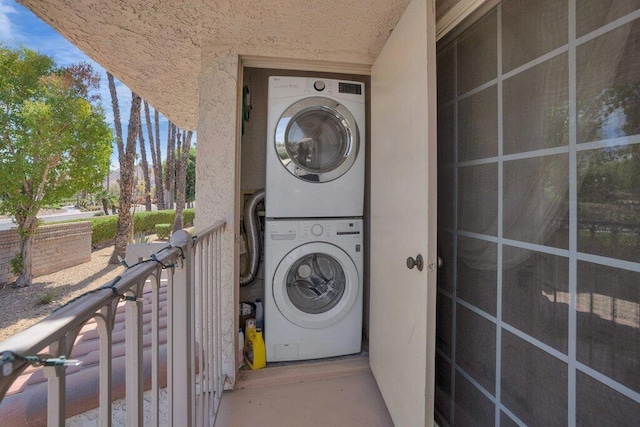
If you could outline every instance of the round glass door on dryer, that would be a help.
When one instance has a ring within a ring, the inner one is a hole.
[[[306,182],[325,183],[336,179],[344,175],[354,163],[357,157],[359,146],[359,132],[353,116],[345,107],[338,102],[324,97],[312,97],[300,100],[289,107],[282,115],[276,128],[275,146],[278,157],[286,170],[290,172],[292,176]]]
[[[270,218],[357,217],[363,216],[364,184],[364,157],[365,117],[364,84],[326,79],[283,77],[271,77],[269,89],[266,170],[266,216]]]
[[[275,272],[273,282],[273,297],[279,311],[288,321],[302,328],[326,328],[339,322],[353,307],[359,295],[359,280],[357,268],[347,253],[338,247],[328,243],[316,242],[300,246],[290,252],[280,263]]]

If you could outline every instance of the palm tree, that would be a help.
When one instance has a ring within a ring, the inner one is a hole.
[[[116,132],[116,142],[118,150],[118,156],[120,167],[120,190],[118,216],[114,249],[109,264],[117,264],[126,256],[126,248],[132,237],[133,223],[131,212],[132,196],[137,135],[139,130],[141,98],[133,92],[129,120],[126,148],[123,142],[123,136],[116,89],[113,75],[107,73],[114,114],[114,125]]]

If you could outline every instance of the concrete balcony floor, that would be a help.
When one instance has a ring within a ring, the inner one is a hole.
[[[393,427],[392,421],[369,366],[369,360],[366,354],[322,362],[307,362],[270,367],[255,371],[241,370],[235,390],[223,393],[215,426],[252,427],[256,426],[271,427],[327,426],[340,427],[366,426]]]

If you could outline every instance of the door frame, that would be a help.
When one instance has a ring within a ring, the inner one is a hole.
[[[233,215],[235,243],[234,248],[234,296],[233,307],[238,307],[240,300],[240,264],[239,259],[240,225],[240,218],[242,214],[242,190],[241,186],[242,144],[242,112],[244,73],[244,68],[255,68],[289,70],[308,72],[346,74],[366,76],[371,76],[371,64],[346,63],[330,61],[273,57],[239,54],[238,59],[237,84],[236,91],[236,112],[235,153],[234,210]],[[366,248],[369,233],[366,189],[368,185],[368,161],[365,156],[365,209],[363,220],[365,249],[363,262],[366,270],[368,263],[369,252]],[[234,315],[232,331],[240,328],[238,316]],[[238,348],[238,334],[234,334],[234,350]],[[238,377],[239,367],[235,361],[235,378]],[[365,309],[366,297],[363,301],[363,313],[369,310],[368,305]],[[361,139],[360,143],[363,148],[367,141]],[[363,328],[368,328],[364,325],[367,319],[363,317]],[[363,277],[365,282],[368,273],[366,271]],[[366,116],[369,121],[369,111]],[[365,155],[369,156],[368,149]]]

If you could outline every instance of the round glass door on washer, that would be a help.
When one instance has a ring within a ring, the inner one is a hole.
[[[273,281],[273,294],[275,302],[281,314],[292,323],[303,328],[323,328],[334,324],[343,318],[346,313],[351,309],[357,297],[359,289],[358,271],[349,256],[341,249],[333,245],[325,243],[309,243],[293,250],[284,258],[276,270]]]
[[[323,79],[287,77],[271,77],[269,81],[267,155],[266,216],[274,218],[307,217],[333,217],[362,216],[364,192],[364,150],[365,124],[364,83]]]

